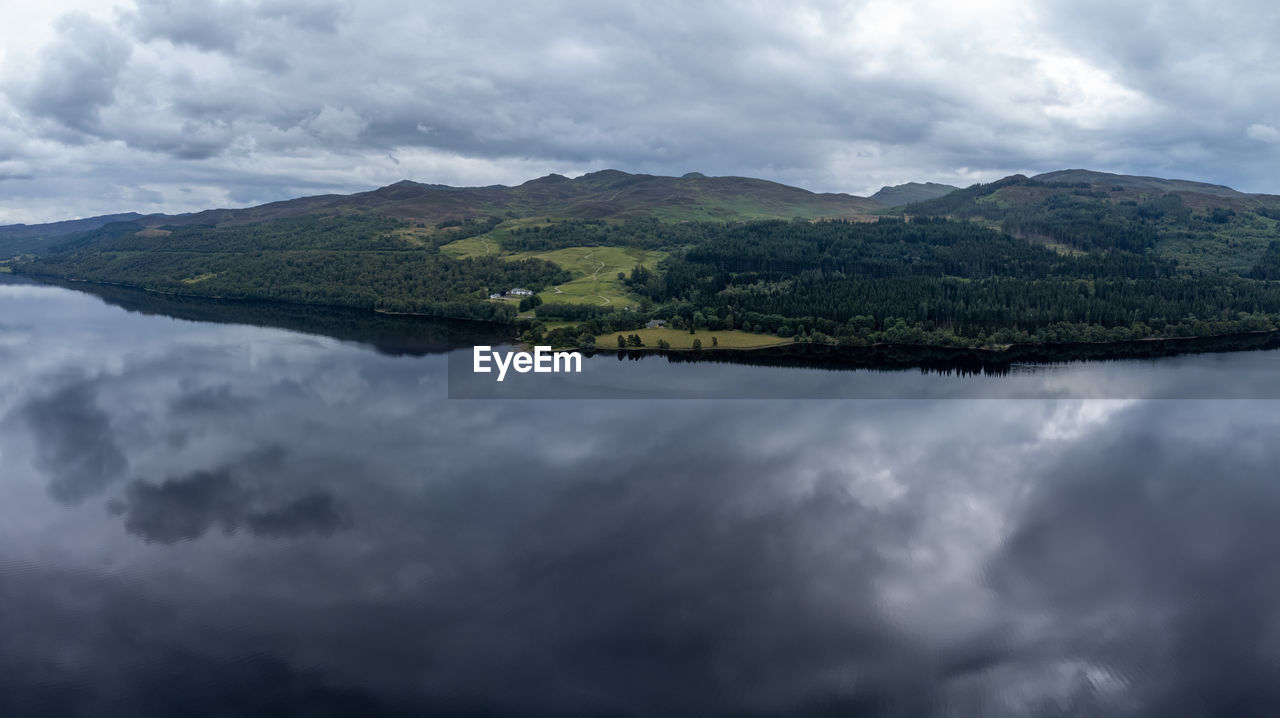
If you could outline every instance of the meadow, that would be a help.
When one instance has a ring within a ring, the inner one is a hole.
[[[625,337],[634,334],[640,337],[646,348],[658,348],[659,340],[666,340],[672,349],[692,349],[694,339],[701,340],[702,349],[749,349],[791,343],[792,339],[782,338],[768,334],[759,334],[737,330],[700,330],[695,334],[690,334],[687,330],[667,328],[642,329],[620,333]],[[618,332],[596,336],[596,346],[603,348],[616,348]],[[712,337],[716,339],[717,346],[713,346]]]
[[[622,307],[638,305],[640,299],[628,291],[626,285],[616,276],[620,272],[629,274],[635,266],[642,266],[655,271],[658,263],[666,256],[666,252],[627,247],[580,246],[547,251],[507,253],[503,251],[491,233],[455,241],[442,246],[440,251],[454,258],[469,258],[496,255],[505,260],[514,261],[531,258],[548,261],[573,273],[574,279],[556,286],[547,288],[538,295],[546,303],[558,302]]]
[[[523,252],[503,257],[514,260],[532,258],[548,261],[574,273],[576,277],[572,281],[547,289],[539,294],[545,303],[561,302],[623,307],[639,304],[639,298],[628,292],[626,285],[617,277],[618,273],[628,273],[636,266],[642,266],[655,271],[659,261],[666,256],[665,252],[623,247],[573,247],[545,252]]]

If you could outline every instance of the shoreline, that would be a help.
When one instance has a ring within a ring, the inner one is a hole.
[[[976,352],[997,355],[1007,352],[1041,347],[1054,348],[1081,346],[1112,347],[1143,343],[1179,342],[1249,336],[1280,335],[1280,328],[1189,337],[1146,337],[1128,340],[1103,342],[1031,343],[1021,343],[976,347],[961,347],[946,345],[878,343],[867,345],[839,345],[834,343],[784,342],[747,347],[703,347],[699,349],[685,348],[662,348],[650,346],[621,348],[598,345],[589,351],[602,353],[663,352],[689,354],[719,352],[753,352],[775,350],[788,347],[819,347],[840,350],[868,350],[892,348],[912,348],[964,352]]]
[[[1118,342],[1090,342],[1043,344],[1012,344],[997,348],[974,348],[884,343],[859,347],[799,342],[748,348],[659,349],[655,347],[577,349],[587,355],[604,354],[636,359],[660,355],[671,361],[717,361],[785,366],[808,366],[828,368],[905,368],[1001,371],[1019,364],[1055,364],[1082,361],[1128,361],[1197,354],[1280,349],[1280,330],[1271,329],[1196,337],[1156,337]]]
[[[781,342],[752,347],[659,348],[654,346],[621,348],[597,345],[591,348],[555,347],[559,350],[581,351],[584,355],[609,354],[631,357],[664,356],[677,361],[737,359],[751,362],[861,367],[874,366],[899,367],[944,365],[998,367],[1021,363],[1058,363],[1070,361],[1139,359],[1200,353],[1215,353],[1280,348],[1280,328],[1191,337],[1148,337],[1115,342],[1084,342],[1041,344],[1011,344],[994,347],[965,347],[880,343],[864,346],[845,346],[804,342]],[[376,316],[483,324],[509,331],[512,345],[526,347],[514,332],[516,324],[334,304],[294,302],[288,300],[229,297],[159,290],[126,283],[46,276],[16,272],[9,275],[77,290],[75,285],[111,287],[148,295],[223,305],[298,307],[325,311],[365,313]]]

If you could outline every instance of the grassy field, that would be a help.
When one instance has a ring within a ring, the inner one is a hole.
[[[557,287],[548,288],[539,295],[545,303],[573,303],[623,307],[637,305],[639,298],[627,292],[625,285],[617,279],[617,272],[629,273],[637,264],[656,271],[657,263],[666,256],[666,252],[620,247],[575,247],[543,252],[505,253],[493,236],[509,223],[505,224],[485,235],[455,241],[442,246],[440,251],[452,257],[463,258],[497,255],[512,261],[533,258],[549,261],[573,273],[576,278]],[[528,226],[532,221],[515,221],[512,225]]]
[[[792,339],[782,338],[767,334],[757,334],[735,330],[700,330],[695,334],[691,334],[686,330],[663,328],[657,328],[621,332],[625,336],[638,334],[647,348],[657,348],[660,339],[666,340],[673,349],[691,349],[694,339],[701,340],[703,349],[712,349],[712,336],[718,340],[718,348],[735,349],[745,349],[791,343]],[[604,348],[617,348],[617,332],[596,337],[596,346]]]
[[[616,278],[619,272],[628,272],[638,264],[653,270],[666,253],[632,248],[608,247],[575,247],[545,252],[528,252],[509,255],[509,259],[537,258],[552,262],[574,273],[576,278],[555,288],[549,288],[539,294],[545,303],[561,302],[616,306],[620,308],[637,304],[638,298],[628,293],[625,285]]]
[[[501,249],[497,243],[483,235],[454,241],[439,247],[442,254],[458,259],[462,259],[478,257],[494,254],[501,254]]]
[[[492,230],[482,235],[453,241],[441,246],[440,251],[448,256],[460,259],[477,257],[489,255],[504,255],[500,242],[503,237],[510,234],[513,229],[546,225],[551,221],[544,217],[529,217],[504,221]]]

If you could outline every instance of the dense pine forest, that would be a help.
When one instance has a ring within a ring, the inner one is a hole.
[[[1271,328],[1280,313],[1280,284],[1231,275],[1180,272],[1176,261],[1117,249],[1080,254],[1059,252],[965,221],[917,218],[909,222],[887,218],[874,223],[836,222],[765,222],[726,227],[704,242],[673,256],[660,276],[639,270],[631,278],[633,285],[680,325],[742,328],[814,340],[860,344],[883,342],[956,345],[1123,340],[1156,336],[1188,336]]]

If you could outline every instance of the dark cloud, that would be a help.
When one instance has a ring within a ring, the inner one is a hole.
[[[94,386],[88,382],[79,382],[60,390],[50,396],[34,400],[18,409],[12,417],[26,423],[35,442],[37,466],[49,476],[49,494],[60,502],[75,504],[100,493],[124,474],[128,467],[127,459],[118,443],[110,415],[98,403]]]
[[[112,505],[113,513],[125,514],[125,528],[132,534],[140,536],[149,541],[172,543],[199,538],[216,525],[229,534],[235,530],[242,512],[243,499],[237,486],[226,469],[210,472],[198,471],[184,478],[170,479],[158,485],[154,485],[139,481],[132,484],[124,501]]]
[[[221,384],[216,386],[196,387],[173,400],[171,410],[176,414],[227,413],[239,410],[251,410],[252,399],[236,396],[230,384]]]
[[[258,536],[273,537],[290,537],[308,534],[330,534],[344,525],[344,519],[333,496],[326,493],[315,492],[279,505],[260,509],[245,514],[244,519],[250,532]]]
[[[58,23],[58,39],[44,51],[39,73],[25,85],[25,91],[18,96],[19,101],[34,116],[52,120],[62,127],[94,135],[99,131],[99,111],[115,102],[117,85],[131,53],[131,44],[111,26],[82,15],[69,15]]]
[[[139,3],[136,13],[132,18],[133,27],[139,38],[146,40],[163,39],[176,44],[186,44],[202,50],[233,51],[249,24],[241,3],[222,0],[196,4],[178,3],[167,0],[145,0]]]
[[[340,2],[308,0],[269,0],[256,6],[256,14],[264,19],[282,21],[290,25],[307,31],[319,33],[332,33],[337,31],[340,21],[347,15],[347,6]]]
[[[196,5],[165,0],[140,0],[135,11],[127,15],[127,21],[141,40],[165,40],[176,45],[187,45],[200,50],[231,53],[243,49],[246,42],[260,44],[270,40],[273,33],[288,28],[326,34],[335,32],[344,11],[342,4],[331,2],[301,2],[297,0],[268,0],[264,2],[244,2],[240,0],[214,0]]]
[[[1158,419],[1155,409],[1142,409],[1123,419],[1124,433],[1104,439],[1051,468],[1041,479],[1032,505],[990,567],[991,585],[1011,607],[1046,618],[1049,630],[1031,629],[1016,660],[1065,654],[1110,675],[1142,715],[1179,716],[1217,715],[1268,716],[1280,702],[1280,694],[1268,681],[1280,661],[1271,629],[1280,617],[1275,598],[1280,591],[1280,566],[1270,549],[1280,538],[1274,517],[1280,505],[1273,467],[1280,457],[1270,439],[1273,425],[1223,425],[1225,415],[1209,414],[1195,432],[1183,432],[1176,441],[1169,438],[1170,421]]]
[[[126,530],[150,543],[171,544],[199,539],[214,528],[230,535],[243,528],[256,536],[276,538],[332,533],[344,526],[346,521],[332,495],[325,491],[310,491],[302,496],[280,498],[272,487],[252,484],[247,480],[283,473],[288,457],[278,446],[250,453],[238,462],[210,470],[200,470],[155,484],[140,480],[131,483],[123,498],[112,502],[111,513],[123,516]]]
[[[33,663],[28,652],[12,640],[0,643],[0,713],[7,716],[64,716],[128,714],[138,716],[184,715],[202,718],[233,715],[249,718],[372,716],[410,716],[414,713],[400,709],[358,687],[335,685],[331,678],[307,667],[294,665],[256,650],[226,654],[228,634],[215,629],[194,635],[180,612],[154,602],[142,602],[128,582],[91,580],[72,573],[41,569],[24,576],[24,581],[0,581],[0,631],[9,636],[23,635],[28,642],[60,653],[55,662]],[[102,649],[127,653],[139,650],[154,657],[145,672],[124,671],[129,679],[115,682],[102,664],[86,663],[100,658]],[[81,610],[92,605],[92,619]]]

